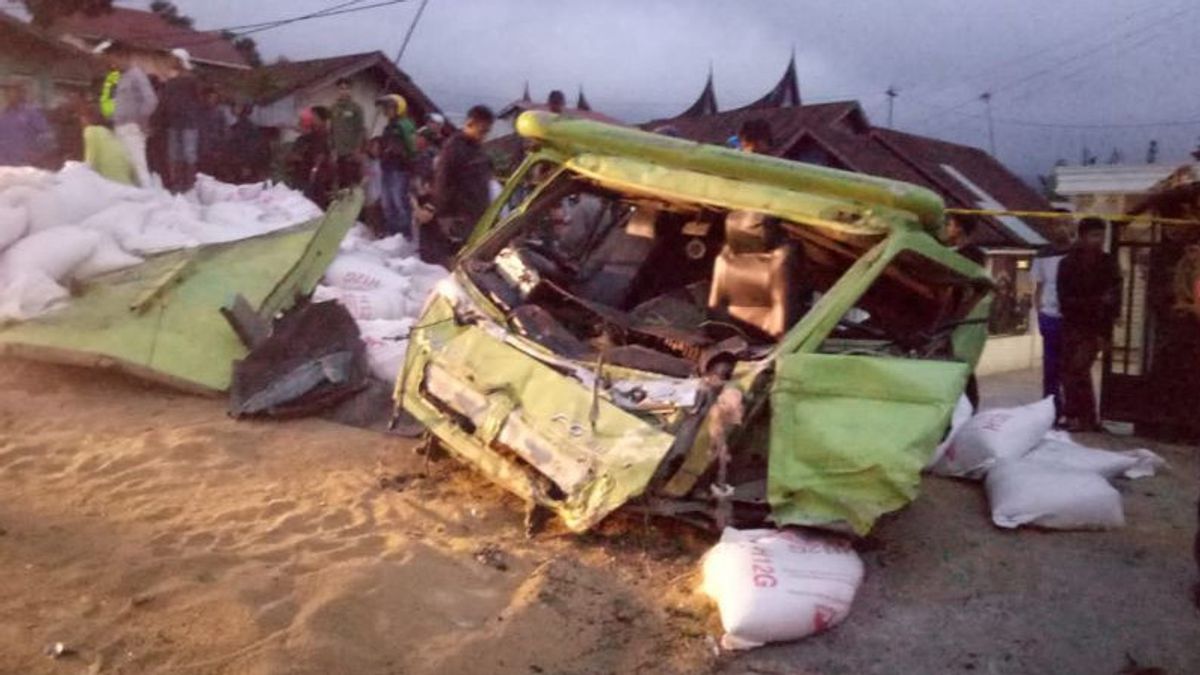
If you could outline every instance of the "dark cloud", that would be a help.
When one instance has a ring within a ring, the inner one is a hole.
[[[886,88],[899,87],[895,123],[899,128],[987,147],[987,132],[979,93],[992,91],[998,155],[1024,174],[1044,169],[1060,157],[1076,162],[1084,145],[1104,161],[1115,147],[1129,160],[1142,161],[1149,139],[1160,140],[1162,162],[1185,158],[1200,135],[1200,124],[1137,128],[1086,126],[1200,120],[1200,91],[1192,74],[1200,46],[1200,4],[1192,0],[920,0],[890,1],[740,0],[432,0],[401,65],[445,108],[455,112],[477,102],[499,105],[518,96],[526,79],[539,99],[556,87],[572,96],[581,84],[594,108],[633,122],[676,113],[699,93],[711,62],[720,104],[731,108],[758,97],[779,78],[794,47],[797,55],[803,97],[809,101],[859,98],[876,124],[886,123]],[[267,58],[283,54],[296,59],[376,49],[394,54],[419,3],[413,0],[399,5],[290,26],[256,35]],[[176,0],[204,28],[266,20],[325,8],[334,0]]]

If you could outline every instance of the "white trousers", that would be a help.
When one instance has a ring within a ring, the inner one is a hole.
[[[139,125],[135,123],[130,123],[114,127],[114,133],[125,149],[134,167],[139,183],[143,187],[148,187],[152,185],[146,154],[147,137]]]

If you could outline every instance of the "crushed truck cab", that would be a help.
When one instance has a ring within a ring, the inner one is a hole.
[[[583,532],[623,505],[710,525],[808,525],[865,533],[882,514],[901,508],[916,496],[921,470],[939,442],[985,341],[990,282],[982,269],[936,241],[943,222],[942,201],[932,192],[908,184],[720,148],[588,121],[526,112],[516,127],[533,149],[478,225],[449,278],[432,294],[413,334],[394,398],[449,450],[512,492],[559,515],[570,529]]]

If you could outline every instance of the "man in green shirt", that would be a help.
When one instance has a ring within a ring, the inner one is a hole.
[[[336,158],[337,172],[337,184],[339,188],[351,188],[359,185],[362,179],[361,154],[366,138],[365,116],[362,107],[354,101],[351,95],[351,82],[346,78],[342,78],[337,81],[338,97],[331,109],[331,144]]]

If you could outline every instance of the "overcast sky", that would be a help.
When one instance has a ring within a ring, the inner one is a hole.
[[[736,107],[759,97],[779,79],[794,46],[805,102],[859,99],[875,124],[887,124],[886,89],[896,86],[895,127],[988,148],[988,138],[981,93],[991,90],[998,156],[1025,176],[1044,170],[1060,157],[1076,164],[1085,145],[1105,163],[1115,147],[1127,162],[1144,162],[1149,139],[1160,140],[1160,162],[1184,160],[1200,138],[1200,3],[1195,0],[490,0],[431,0],[400,65],[446,110],[458,113],[477,101],[498,106],[518,97],[527,79],[535,98],[543,99],[551,88],[563,88],[572,102],[580,84],[594,108],[631,122],[679,113],[697,97],[711,62],[721,108]],[[420,1],[411,0],[391,6],[291,25],[254,35],[268,60],[282,54],[294,60],[378,49],[394,56]],[[338,0],[177,0],[176,4],[202,28],[216,28],[288,17],[336,5]],[[147,6],[149,0],[118,0],[122,6]]]

